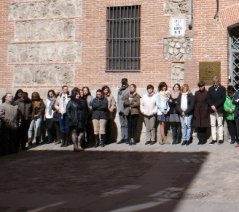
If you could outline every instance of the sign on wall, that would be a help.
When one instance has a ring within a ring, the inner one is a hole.
[[[220,77],[221,75],[221,62],[199,62],[199,80],[203,80],[204,81],[206,85],[212,85],[212,80],[214,76],[216,76]]]
[[[185,34],[186,26],[186,22],[185,18],[178,18],[172,17],[170,20],[170,35],[173,36],[184,36]]]

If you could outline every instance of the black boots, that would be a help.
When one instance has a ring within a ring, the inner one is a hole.
[[[101,134],[100,137],[101,137],[100,142],[100,146],[103,147],[105,146],[106,136],[105,134]]]
[[[61,147],[67,147],[68,145],[68,134],[66,133],[62,133],[62,140]]]
[[[95,146],[93,147],[98,147],[100,142],[99,135],[95,135]]]

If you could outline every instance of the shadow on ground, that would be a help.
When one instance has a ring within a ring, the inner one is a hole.
[[[204,152],[196,153],[156,153],[152,152],[148,153],[142,152],[83,152],[77,153],[66,151],[30,151],[0,158],[0,211],[90,211],[115,211],[119,212],[124,211],[154,211],[171,212],[176,211],[177,206],[182,199],[192,197],[184,195],[191,183],[195,178],[204,162],[209,154]]]

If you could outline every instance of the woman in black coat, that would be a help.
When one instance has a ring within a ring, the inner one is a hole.
[[[108,101],[106,97],[104,97],[103,91],[100,89],[98,89],[96,93],[96,98],[93,99],[92,104],[92,112],[93,110],[92,119],[94,128],[95,142],[95,147],[97,147],[100,143],[100,145],[102,148],[105,144],[105,140],[106,140],[105,136],[106,132],[106,125],[108,118],[109,120]],[[99,137],[100,134],[100,139]]]
[[[82,98],[80,98],[80,92],[77,90],[73,90],[71,97],[71,99],[68,103],[66,108],[66,112],[69,119],[70,127],[71,129],[72,141],[74,145],[74,151],[81,151],[82,149],[81,145],[84,138],[84,131],[86,126],[87,120],[87,113],[88,109],[87,106],[87,102]]]
[[[199,89],[195,94],[195,102],[193,120],[192,124],[197,130],[198,144],[201,145],[201,144],[205,144],[207,140],[207,128],[210,127],[210,110],[209,106],[207,102],[207,97],[208,93],[206,89],[205,88],[205,82],[201,81],[198,84]]]

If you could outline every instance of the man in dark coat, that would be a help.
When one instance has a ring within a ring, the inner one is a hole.
[[[218,133],[218,143],[221,144],[223,143],[223,105],[225,101],[226,97],[226,91],[225,87],[220,84],[220,80],[218,76],[214,76],[213,79],[213,86],[210,87],[208,91],[207,100],[208,103],[210,107],[210,116],[211,132],[212,140],[210,144],[215,144],[217,141],[217,131]],[[216,122],[218,126],[218,130],[216,124]]]
[[[199,89],[195,94],[195,102],[193,120],[193,124],[192,122],[193,127],[197,128],[198,145],[199,144],[205,144],[207,140],[207,130],[209,126],[210,128],[210,114],[209,109],[210,109],[207,102],[207,97],[208,93],[206,89],[205,88],[205,82],[201,81],[198,84]]]
[[[19,125],[20,120],[20,116],[18,108],[18,106],[14,105],[13,104],[13,97],[11,93],[7,93],[4,97],[4,101],[5,102],[0,105],[0,118],[2,125],[3,139],[3,146],[2,154],[14,153],[18,152],[19,145],[17,141],[17,129]]]

